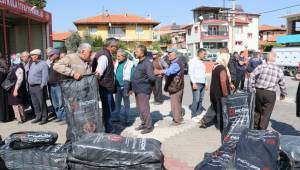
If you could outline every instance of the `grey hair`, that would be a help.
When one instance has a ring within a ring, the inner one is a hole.
[[[26,55],[26,56],[30,56],[29,52],[27,51],[23,51],[21,54],[21,56]]]
[[[121,49],[120,49],[116,52],[119,53],[123,56],[127,58],[128,58],[128,54],[125,50]]]
[[[91,49],[92,48],[90,44],[86,43],[83,43],[79,45],[77,52],[80,53],[84,50],[89,49]]]
[[[112,45],[112,44],[116,44],[120,41],[118,39],[114,38],[107,38],[105,42],[104,47],[108,47]]]

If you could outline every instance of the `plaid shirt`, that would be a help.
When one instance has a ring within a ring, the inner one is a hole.
[[[259,66],[250,74],[250,85],[251,91],[255,91],[255,88],[263,89],[276,92],[276,88],[277,84],[278,84],[280,88],[281,94],[282,95],[286,96],[287,95],[284,77],[283,71],[280,68],[273,64],[263,64]]]

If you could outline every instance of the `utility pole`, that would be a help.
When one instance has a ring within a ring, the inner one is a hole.
[[[231,0],[232,2],[232,10],[231,14],[232,18],[232,24],[231,28],[232,34],[231,39],[232,37],[231,44],[231,52],[233,53],[235,50],[235,31],[234,33],[235,29],[235,19],[236,5],[235,0]]]

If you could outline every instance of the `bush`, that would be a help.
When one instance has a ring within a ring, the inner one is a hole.
[[[24,1],[30,4],[39,8],[43,8],[41,9],[45,8],[47,3],[46,0],[26,0]]]
[[[79,46],[82,40],[78,32],[72,32],[70,36],[66,39],[65,45],[68,53],[73,53],[77,51],[77,49]]]

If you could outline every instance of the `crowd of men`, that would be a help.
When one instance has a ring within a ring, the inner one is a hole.
[[[173,126],[183,125],[185,111],[182,107],[184,88],[184,66],[182,62],[177,56],[177,51],[174,47],[167,50],[167,61],[163,60],[157,51],[153,50],[150,58],[147,54],[149,53],[144,45],[137,46],[134,53],[138,63],[136,64],[130,59],[128,53],[124,50],[119,48],[119,40],[114,38],[108,38],[105,42],[103,49],[95,54],[92,53],[91,45],[86,43],[80,44],[76,53],[61,55],[59,50],[51,48],[47,49],[47,61],[42,60],[42,51],[38,49],[11,56],[11,65],[8,76],[10,80],[15,82],[14,86],[8,91],[8,104],[13,106],[15,117],[20,124],[26,121],[24,110],[25,106],[31,105],[35,118],[32,123],[46,124],[48,120],[48,112],[46,102],[48,93],[58,122],[66,120],[66,114],[64,110],[60,81],[67,77],[78,81],[85,75],[93,74],[98,78],[99,92],[102,104],[103,122],[107,133],[113,133],[111,113],[117,113],[115,120],[125,125],[129,125],[130,95],[134,94],[137,108],[142,123],[134,129],[144,134],[152,132],[154,128],[150,112],[150,98],[153,91],[155,106],[163,103],[163,89],[170,94],[171,111],[173,118]],[[222,129],[222,109],[221,98],[226,97],[233,93],[246,90],[256,93],[255,129],[267,129],[276,99],[276,86],[279,85],[281,92],[280,96],[282,100],[287,95],[283,71],[274,65],[275,53],[271,52],[265,61],[259,52],[249,59],[247,50],[230,55],[226,48],[221,49],[212,72],[210,86],[208,80],[204,60],[207,54],[206,49],[198,49],[197,55],[189,61],[189,74],[193,100],[190,106],[193,121],[199,123],[201,128],[206,128],[211,121],[216,122]],[[207,111],[203,106],[204,94],[209,89],[211,105]],[[123,100],[124,106],[123,119],[121,119],[121,104]],[[165,80],[165,86],[163,87],[163,80]]]

